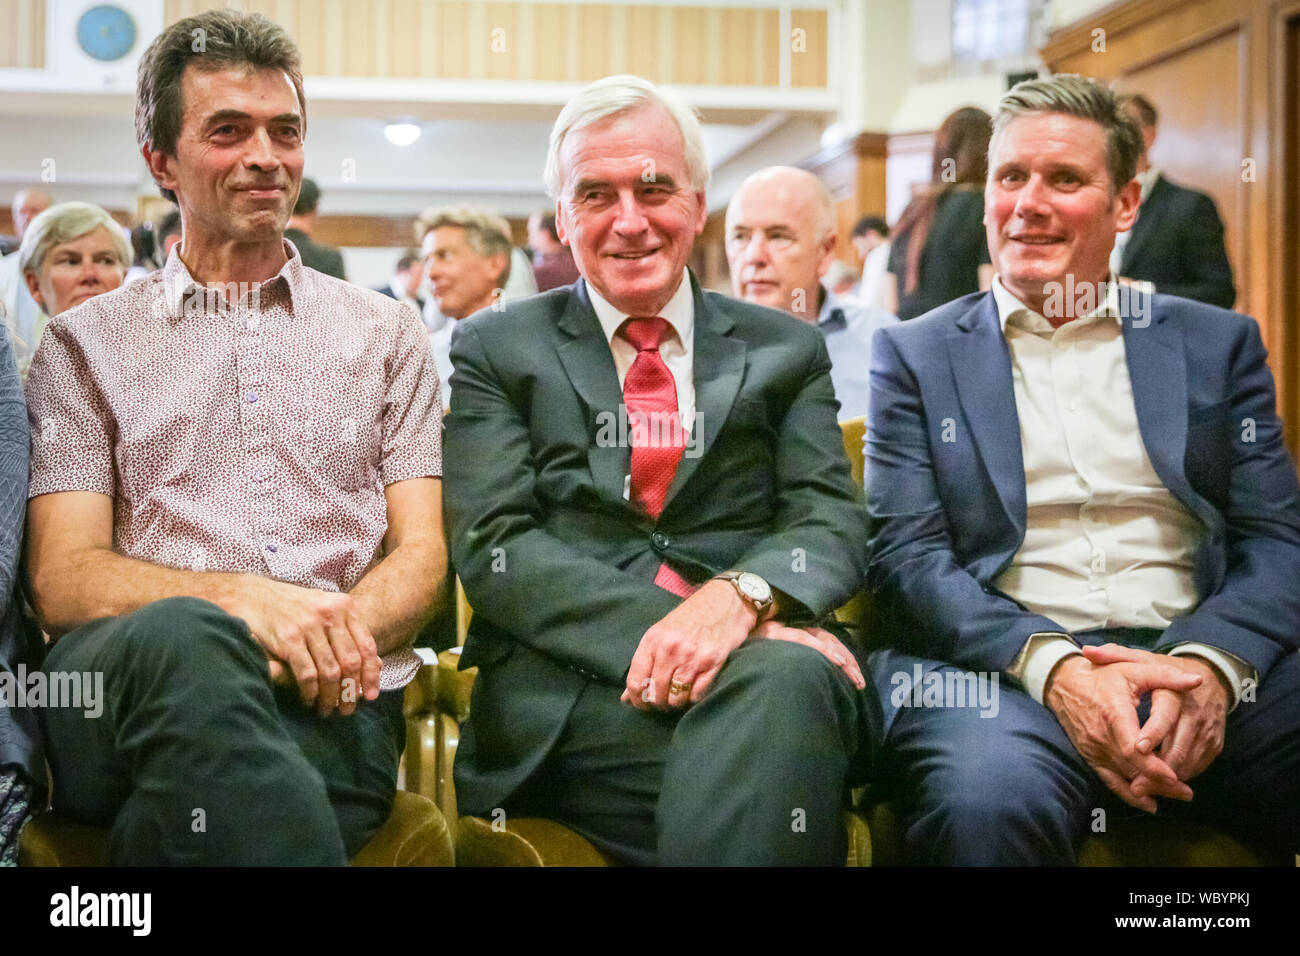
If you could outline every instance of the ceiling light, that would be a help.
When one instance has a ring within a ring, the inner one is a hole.
[[[406,147],[417,141],[421,134],[421,129],[417,124],[404,122],[385,125],[384,134],[387,140],[392,144],[399,147]]]

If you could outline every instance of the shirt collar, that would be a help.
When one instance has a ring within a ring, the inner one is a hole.
[[[206,291],[192,276],[179,254],[181,243],[176,243],[161,271],[161,276],[168,317],[177,320],[183,317],[191,294],[198,292],[206,313]],[[306,276],[301,257],[293,243],[287,239],[283,240],[287,261],[276,275],[262,283],[264,288],[283,280],[292,299],[296,300],[302,293]]]
[[[1140,201],[1143,202],[1148,198],[1155,184],[1161,173],[1160,169],[1152,165],[1147,170],[1136,174],[1135,178],[1139,181],[1140,187]]]
[[[684,347],[691,341],[694,316],[694,300],[692,287],[688,271],[684,270],[678,288],[658,315],[667,321]],[[599,294],[588,281],[586,287],[607,342],[612,342],[618,330],[629,317],[628,313],[623,312],[612,305]]]
[[[847,318],[841,299],[828,290],[823,290],[822,304],[817,317],[817,325],[824,332],[847,328]]]
[[[1050,333],[1056,330],[1045,317],[1031,309],[1003,286],[999,275],[995,275],[992,284],[992,290],[998,313],[1001,328],[1005,336],[1008,319],[1019,313],[1025,313],[1023,327],[1038,333]],[[1122,324],[1120,317],[1117,279],[1111,272],[1105,285],[1106,299],[1093,310],[1071,321],[1077,322],[1084,321],[1099,316],[1107,316],[1113,318],[1117,324]],[[1068,287],[1063,293],[1069,291]]]

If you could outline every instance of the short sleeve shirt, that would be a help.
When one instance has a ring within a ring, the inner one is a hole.
[[[114,292],[96,297],[52,319],[31,366],[26,390],[33,438],[29,497],[64,491],[96,491],[114,499],[114,550],[125,556],[172,568],[254,574],[319,590],[349,592],[378,559],[387,525],[385,485],[412,478],[440,476],[442,411],[437,374],[421,321],[400,302],[309,269],[288,241],[289,260],[275,277],[252,287],[216,291],[197,285],[175,251],[162,269]],[[418,662],[409,648],[385,656],[381,687],[398,688],[412,677]]]

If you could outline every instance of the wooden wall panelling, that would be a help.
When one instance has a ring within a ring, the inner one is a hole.
[[[683,85],[780,86],[780,55],[795,37],[781,34],[781,10],[773,7],[667,3],[615,4],[550,2],[536,3],[519,0],[163,0],[167,23],[201,11],[229,6],[261,12],[287,28],[301,49],[305,73],[311,76],[523,80],[586,82],[614,72],[633,72],[657,82]],[[790,33],[798,32],[799,49],[791,51],[790,85],[796,89],[827,86],[828,10],[804,7],[789,11]],[[0,36],[0,63],[15,56],[11,29]],[[40,0],[9,0],[10,9],[17,9]],[[0,12],[0,31],[15,19]]]
[[[823,87],[827,85],[827,68],[828,16],[826,10],[798,9],[790,12],[791,36],[781,38],[782,43],[789,45],[798,37],[802,50],[791,46],[791,87]],[[803,35],[796,35],[802,29]]]
[[[538,4],[533,10],[533,31],[531,39],[533,46],[533,74],[539,81],[562,81],[567,79],[572,62],[567,35],[567,10],[563,4]]]
[[[1223,214],[1239,292],[1236,308],[1257,317],[1269,353],[1288,441],[1294,449],[1300,444],[1300,343],[1293,327],[1300,305],[1290,279],[1298,266],[1285,238],[1294,232],[1296,219],[1288,217],[1288,197],[1295,192],[1296,157],[1288,155],[1286,138],[1298,108],[1293,61],[1287,57],[1288,39],[1300,7],[1296,0],[1194,0],[1175,4],[1164,0],[1135,0],[1111,7],[1053,36],[1041,53],[1046,63],[1057,72],[1077,72],[1117,81],[1124,88],[1148,88],[1164,116],[1154,155],[1172,174],[1213,195]],[[1092,50],[1094,29],[1105,30],[1106,52]]]
[[[799,164],[821,180],[836,201],[837,257],[849,262],[856,262],[851,242],[851,229],[862,215],[883,214],[886,207],[885,173],[888,137],[880,133],[861,133],[853,139],[821,151]]]
[[[718,58],[718,48],[708,46],[708,11],[699,8],[675,7],[665,12],[671,24],[671,46],[673,57],[672,82],[689,85],[702,85],[709,82],[710,66]]]
[[[0,6],[0,68],[43,69],[45,65],[45,0],[8,0]]]
[[[658,10],[650,6],[631,6],[626,9],[626,71],[655,81],[659,81],[661,64],[658,46]]]
[[[391,55],[388,65],[389,75],[396,78],[414,78],[421,75],[422,66],[421,25],[419,0],[390,0],[388,11],[388,34],[391,46]]]
[[[614,73],[617,68],[610,61],[610,10],[598,4],[577,4],[578,38],[577,56],[570,59],[577,59],[577,74],[573,79],[586,83]],[[569,41],[572,50],[573,37]]]

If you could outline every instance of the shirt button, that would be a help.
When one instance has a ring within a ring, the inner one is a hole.
[[[278,551],[278,547],[274,544],[266,544],[266,550],[271,553],[275,553]]]
[[[253,391],[249,391],[246,396],[248,403],[254,403],[258,400],[258,396],[257,392]]]
[[[260,469],[255,471],[253,476],[255,481],[260,482],[264,481],[266,477],[266,473]]]
[[[652,535],[652,544],[657,549],[662,549],[667,548],[670,543],[669,537],[665,534],[661,532],[654,532]]]

